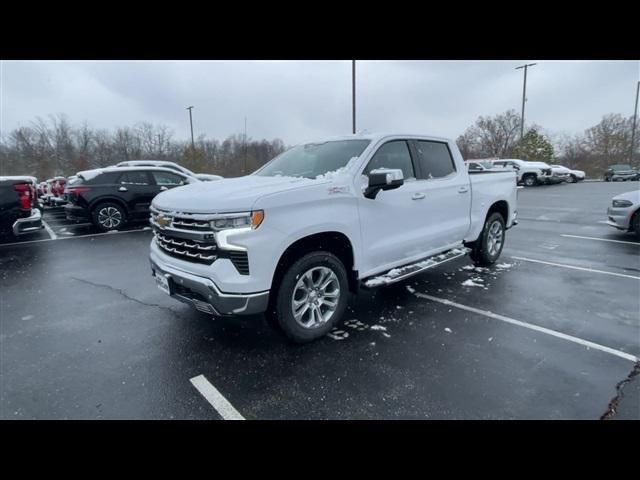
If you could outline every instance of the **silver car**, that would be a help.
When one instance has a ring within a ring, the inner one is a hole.
[[[607,224],[621,230],[635,233],[636,237],[640,239],[640,189],[635,191],[627,192],[613,197],[612,203],[607,212],[608,218]]]

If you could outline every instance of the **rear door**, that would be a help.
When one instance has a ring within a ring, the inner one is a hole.
[[[426,225],[423,244],[425,249],[431,250],[444,248],[461,241],[465,237],[470,225],[471,191],[469,183],[469,175],[465,168],[457,168],[451,151],[447,142],[427,140],[413,140],[411,144],[417,160],[418,178],[423,187],[425,197],[421,202],[422,211],[419,220],[422,224]]]
[[[133,217],[143,217],[148,215],[150,205],[152,200],[158,192],[156,186],[148,172],[143,170],[137,171],[129,171],[123,172],[117,182],[117,194],[127,205],[129,211],[129,215]]]

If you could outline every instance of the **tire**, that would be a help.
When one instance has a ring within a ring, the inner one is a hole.
[[[567,180],[567,183],[577,183],[577,179],[574,175],[570,175],[569,180]]]
[[[632,231],[634,232],[637,239],[640,240],[640,211],[636,211],[634,215],[634,217],[632,227],[633,227]]]
[[[122,227],[126,224],[127,218],[126,213],[121,205],[111,202],[104,202],[95,206],[92,211],[92,223],[102,232],[112,231]]]
[[[487,267],[493,265],[499,258],[504,245],[505,235],[505,223],[504,219],[500,213],[494,212],[486,220],[482,231],[479,238],[474,242],[470,256],[477,266]],[[495,242],[497,238],[495,236],[497,232],[499,236],[499,244],[496,246]]]
[[[531,187],[537,185],[537,178],[534,176],[536,175],[526,175],[523,180],[524,186],[529,187]]]
[[[324,336],[336,325],[341,321],[348,302],[349,288],[346,270],[342,262],[334,255],[325,251],[315,251],[304,256],[291,265],[283,276],[276,294],[273,311],[267,313],[267,320],[270,324],[275,321],[284,335],[290,340],[296,343],[306,343]],[[324,303],[325,297],[316,297],[317,291],[326,293],[329,301],[333,306]],[[302,312],[297,319],[294,315],[295,301],[300,305],[296,313]],[[316,290],[322,283],[326,284],[324,290]]]
[[[611,181],[610,177],[605,177],[605,182],[609,182]]]

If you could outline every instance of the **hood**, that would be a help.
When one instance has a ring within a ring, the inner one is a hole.
[[[634,190],[636,191],[627,192],[616,196],[611,200],[627,200],[631,201],[634,205],[636,205],[640,204],[640,190]]]
[[[199,182],[165,191],[156,196],[153,201],[153,206],[162,209],[195,213],[212,213],[237,212],[251,210],[256,201],[262,196],[306,187],[327,182],[324,181],[290,177],[270,177],[253,175],[243,177],[223,179],[217,181]]]

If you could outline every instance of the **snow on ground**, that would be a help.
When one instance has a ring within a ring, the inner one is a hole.
[[[372,330],[376,330],[385,331],[387,330],[387,328],[381,325],[379,325],[375,324],[377,325],[373,325],[369,328]]]
[[[461,283],[462,286],[471,287],[484,287],[484,285],[480,283],[475,283],[473,280],[469,279]]]

